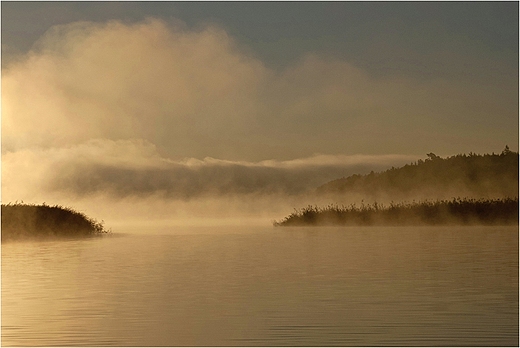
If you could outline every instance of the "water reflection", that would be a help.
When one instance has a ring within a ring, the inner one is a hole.
[[[120,346],[265,345],[333,346],[400,345],[518,345],[518,229],[513,227],[407,228],[328,228],[252,229],[236,231],[223,228],[209,229],[207,233],[129,234],[122,237],[81,241],[16,243],[2,245],[2,344],[7,345],[116,345]]]

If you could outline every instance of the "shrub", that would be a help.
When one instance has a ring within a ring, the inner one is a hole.
[[[103,223],[90,218],[85,215],[70,208],[65,208],[61,206],[49,206],[45,204],[40,205],[20,204],[9,204],[1,206],[1,237],[2,241],[27,238],[77,237],[100,235],[109,232],[103,228]]]

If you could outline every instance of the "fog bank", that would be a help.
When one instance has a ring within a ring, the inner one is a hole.
[[[235,161],[207,158],[202,159],[188,158],[177,161],[161,156],[154,145],[142,140],[115,141],[98,139],[67,148],[29,149],[4,153],[2,169],[3,200],[18,199],[30,199],[31,194],[61,192],[76,198],[102,193],[115,199],[133,197],[160,196],[165,199],[186,200],[197,197],[201,197],[257,193],[267,195],[271,194],[294,195],[305,193],[332,179],[354,173],[383,169],[393,165],[401,165],[415,159],[411,156],[397,155],[371,156],[317,155],[312,157],[286,161],[268,160],[257,162]]]
[[[282,70],[271,69],[217,25],[206,25],[191,29],[179,20],[173,24],[151,18],[137,23],[110,21],[101,23],[79,22],[52,27],[28,52],[12,59],[2,68],[2,201],[58,204],[75,207],[99,219],[128,216],[137,218],[178,219],[261,217],[276,218],[301,205],[322,203],[305,198],[316,187],[336,178],[381,170],[415,161],[431,151],[441,155],[503,148],[505,142],[514,150],[518,149],[518,97],[517,78],[499,82],[491,78],[480,84],[446,78],[416,79],[395,74],[385,77],[374,77],[358,66],[328,54],[309,52]]]
[[[318,52],[309,52],[282,71],[272,70],[219,26],[208,25],[189,30],[180,20],[173,25],[152,18],[131,25],[117,20],[103,23],[81,22],[52,27],[34,46],[30,52],[9,63],[2,72],[2,149],[13,152],[29,147],[61,147],[81,144],[93,138],[117,140],[144,139],[156,145],[161,155],[175,159],[209,157],[237,161],[286,160],[309,157],[316,154],[422,154],[432,151],[442,155],[474,151],[481,152],[503,147],[505,141],[516,151],[518,136],[517,79],[499,83],[490,77],[484,84],[446,78],[419,80],[398,75],[377,78],[349,62]]]

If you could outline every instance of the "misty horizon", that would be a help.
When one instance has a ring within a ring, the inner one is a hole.
[[[258,198],[260,216],[280,206],[286,209],[308,203],[307,198],[317,187],[338,178],[395,168],[424,158],[426,153],[448,156],[463,153],[499,153],[507,143],[513,151],[518,151],[518,71],[509,28],[516,22],[505,4],[493,5],[497,12],[490,17],[488,5],[398,4],[397,21],[385,9],[388,4],[302,4],[291,28],[283,25],[282,14],[293,13],[292,4],[227,4],[125,3],[71,3],[41,4],[3,3],[2,76],[2,201],[63,204],[110,216],[120,204],[144,206],[154,200],[171,208],[163,209],[166,216],[173,206],[211,206],[217,216],[223,213],[220,205],[229,207],[228,217]],[[500,41],[480,34],[488,24],[468,19],[466,25],[458,25],[445,11],[473,11],[474,19],[486,15],[502,33]],[[268,28],[255,21],[248,8],[268,13],[260,20],[270,24]],[[374,15],[374,27],[361,22],[355,14]],[[230,15],[233,11],[253,20],[249,26]],[[283,42],[293,48],[290,60],[284,53]],[[203,204],[220,199],[238,203]],[[454,34],[435,24],[444,23]],[[360,202],[362,196],[344,198]],[[314,31],[306,24],[313,19]],[[192,216],[187,208],[183,218]]]
[[[6,346],[224,346],[519,346],[518,312],[519,2],[395,2],[317,1],[313,2],[5,1],[1,3],[1,76],[2,344]]]

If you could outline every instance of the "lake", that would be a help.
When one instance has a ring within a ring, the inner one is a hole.
[[[318,227],[292,228],[219,226],[215,227],[169,227],[119,230],[111,236],[82,240],[6,243],[2,245],[2,346],[9,346],[268,346],[519,346],[518,227]]]

